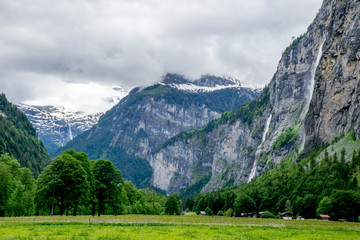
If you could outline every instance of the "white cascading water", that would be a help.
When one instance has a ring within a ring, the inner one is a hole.
[[[258,155],[260,150],[260,146],[261,146],[264,141],[265,143],[266,137],[266,135],[269,129],[272,117],[272,115],[270,115],[267,119],[265,127],[262,138],[262,142],[261,143],[258,147],[257,151],[255,155],[257,156]],[[255,160],[253,165],[251,171],[248,181],[249,182],[254,178],[256,171],[257,164],[257,160]]]
[[[300,118],[302,124],[304,125],[305,118],[308,112],[310,105],[311,100],[313,95],[315,82],[315,78],[316,70],[318,67],[322,55],[322,51],[323,43],[324,45],[326,39],[324,39],[319,48],[318,51],[317,57],[315,63],[312,67],[311,72],[310,84],[308,86],[307,93],[308,93],[305,99],[306,99],[306,103],[304,108],[301,113]],[[302,134],[301,138],[302,142],[300,146],[300,152],[304,149],[306,137],[305,129],[303,126],[302,130]]]
[[[72,129],[71,131],[71,126],[72,125],[68,124],[69,130],[69,136],[70,140],[73,140]]]
[[[270,115],[267,119],[265,128],[262,138],[262,140],[261,145],[266,139],[266,135],[269,129],[271,120],[272,119],[272,115]]]

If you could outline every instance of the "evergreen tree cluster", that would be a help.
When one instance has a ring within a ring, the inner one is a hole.
[[[12,157],[18,160],[21,166],[29,168],[36,176],[40,173],[45,166],[50,163],[50,157],[43,145],[38,139],[35,128],[31,124],[27,118],[23,113],[10,103],[7,100],[4,94],[0,94],[0,154],[8,153]]]
[[[236,187],[216,191],[209,193],[203,193],[195,197],[186,197],[182,199],[182,205],[197,212],[203,211],[210,208],[216,216],[218,214],[228,213],[231,215],[239,216],[243,213],[255,213],[264,212],[266,217],[273,217],[278,216],[282,212],[288,212],[296,216],[301,216],[307,218],[316,218],[321,214],[327,214],[334,220],[345,219],[349,221],[357,221],[360,214],[360,189],[358,181],[360,174],[360,151],[353,153],[350,161],[346,161],[345,156],[345,151],[343,148],[339,156],[335,153],[331,158],[325,149],[325,157],[319,161],[315,161],[316,153],[298,163],[294,162],[284,162],[248,184],[242,184]]]

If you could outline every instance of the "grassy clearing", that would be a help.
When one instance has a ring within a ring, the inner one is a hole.
[[[111,216],[91,217],[93,216],[63,217],[36,217],[0,218],[0,239],[360,239],[360,224],[354,223],[328,222],[315,220],[298,221],[294,220],[266,219],[233,218],[225,217],[203,217],[191,215],[189,216],[160,216],[138,215],[126,215],[117,217]]]

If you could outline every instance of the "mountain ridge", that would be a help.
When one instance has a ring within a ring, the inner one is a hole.
[[[191,82],[184,77],[176,74],[169,74],[163,78],[167,80],[160,84],[158,83],[148,87],[142,88],[135,88],[130,91],[129,95],[121,100],[119,104],[115,106],[100,118],[99,123],[90,130],[82,134],[69,143],[59,151],[66,148],[73,148],[78,151],[83,151],[89,154],[90,158],[104,158],[112,160],[117,167],[124,172],[124,177],[129,179],[139,186],[145,181],[148,185],[152,174],[152,170],[147,159],[152,154],[160,147],[163,142],[182,131],[198,128],[219,117],[222,112],[234,109],[242,103],[255,98],[258,94],[256,91],[238,86],[225,89],[216,89],[212,91],[189,92],[173,86],[174,82],[178,83]],[[217,85],[222,84],[219,78],[213,78]],[[139,167],[134,164],[130,167],[133,160],[142,166]],[[126,171],[135,174],[134,176],[127,175]],[[138,173],[142,176],[135,179]],[[147,173],[142,175],[141,171]],[[135,167],[139,171],[134,171]],[[122,156],[118,156],[121,152]]]
[[[87,130],[97,123],[103,113],[87,114],[79,112],[68,110],[60,106],[37,106],[20,103],[15,105],[25,114],[36,129],[39,137],[43,142],[45,147],[51,155],[60,147],[64,146],[69,141],[78,135]]]

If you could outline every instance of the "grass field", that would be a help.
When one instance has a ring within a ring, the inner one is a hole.
[[[26,217],[0,218],[0,239],[159,239],[269,239],[360,239],[360,223],[354,223],[330,222],[314,220],[306,220],[302,221],[294,220],[268,219],[235,218],[225,217],[176,216],[175,216],[123,215],[125,216],[108,216],[94,217],[90,216],[66,217]]]

